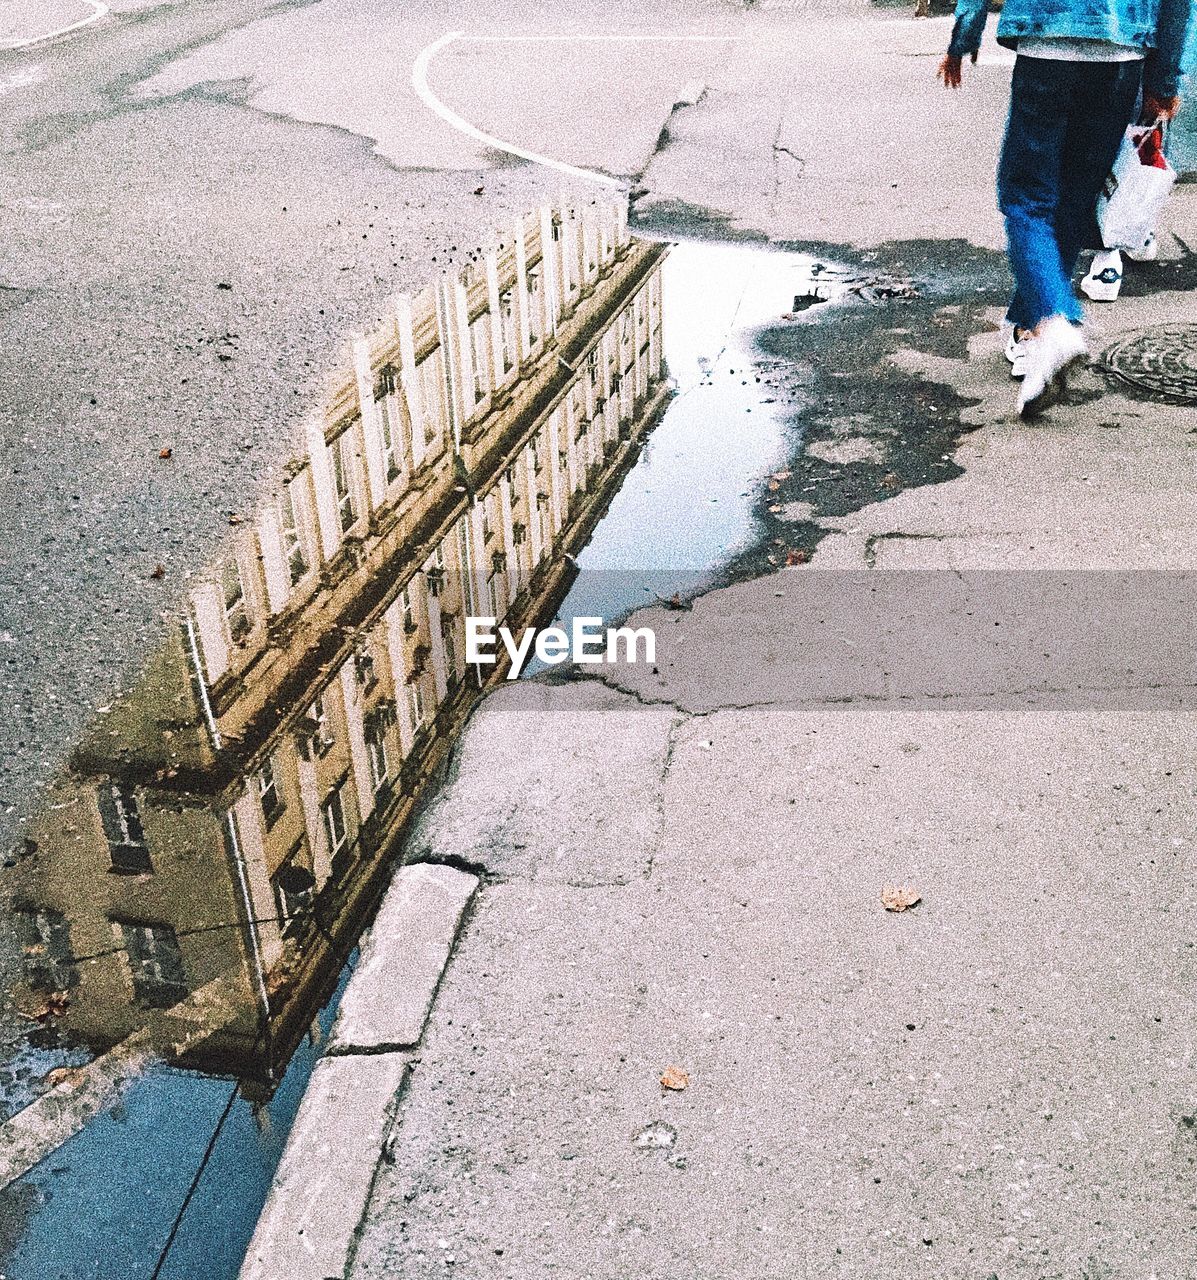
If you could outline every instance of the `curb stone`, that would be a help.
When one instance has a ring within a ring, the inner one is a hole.
[[[240,1274],[240,1280],[327,1280],[345,1275],[352,1245],[370,1194],[379,1157],[394,1120],[399,1095],[406,1079],[409,1064],[403,1054],[322,1058],[313,1072]]]
[[[361,951],[360,960],[344,994],[330,1037],[329,1054],[377,1053],[414,1047],[420,1039],[464,914],[480,880],[474,875],[441,864],[412,864],[401,868],[391,885]]]
[[[239,1280],[329,1280],[346,1274],[378,1166],[391,1134],[410,1064],[409,1050],[418,1044],[466,910],[480,881],[477,876],[443,865],[415,864],[401,868],[391,883],[343,997],[327,1051],[314,1070],[248,1250]]]

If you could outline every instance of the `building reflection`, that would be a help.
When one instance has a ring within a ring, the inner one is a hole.
[[[397,303],[387,322],[352,345],[352,365],[336,378],[276,496],[237,528],[228,554],[189,591],[185,617],[127,697],[104,713],[75,755],[5,881],[23,954],[22,1002],[96,1052],[154,1033],[154,1050],[183,1065],[238,1076],[249,1096],[268,1097],[372,913],[420,790],[438,768],[476,698],[505,668],[466,669],[464,617],[494,614],[513,629],[550,620],[571,579],[569,554],[584,543],[668,398],[661,346],[661,246],[631,241],[620,205],[539,210],[460,275]]]

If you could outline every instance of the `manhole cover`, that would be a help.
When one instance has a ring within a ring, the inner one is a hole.
[[[1124,335],[1105,349],[1101,357],[1102,363],[1108,372],[1118,380],[1166,401],[1176,403],[1197,403],[1197,324],[1172,324],[1141,329]]]

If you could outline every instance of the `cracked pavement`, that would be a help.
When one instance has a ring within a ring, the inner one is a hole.
[[[1002,266],[985,245],[915,241],[872,249],[875,270],[911,270],[927,289],[906,306],[829,310],[814,324],[764,330],[759,366],[802,390],[793,460],[759,496],[764,538],[688,609],[641,609],[630,622],[658,631],[657,663],[572,682],[529,682],[491,697],[467,729],[449,782],[416,833],[413,857],[466,862],[485,876],[476,909],[447,972],[356,1247],[351,1276],[608,1277],[1016,1277],[1193,1274],[1197,1261],[1191,1218],[1195,1019],[1191,1008],[1194,816],[1192,641],[1186,577],[1197,553],[1192,410],[1137,398],[1091,370],[1041,425],[1017,427],[997,332]],[[1171,260],[1098,316],[1096,341],[1159,321],[1197,321],[1186,273],[1196,207],[1187,189],[1173,203]],[[913,884],[923,901],[901,916],[881,909],[883,885]],[[670,1064],[691,1075],[680,1094],[657,1083]],[[678,216],[685,204],[647,201],[644,217]],[[636,1145],[647,1125],[666,1146]],[[787,548],[808,558],[785,569]]]
[[[830,400],[804,374],[803,447],[759,501],[772,533],[811,552],[807,563],[770,572],[757,548],[687,609],[652,606],[630,619],[658,633],[656,665],[607,669],[601,679],[527,681],[492,695],[467,728],[447,784],[415,832],[412,857],[467,865],[484,876],[474,912],[446,973],[355,1248],[355,1277],[772,1277],[1189,1275],[1197,1265],[1192,1216],[1194,1069],[1194,697],[1188,577],[1197,547],[1191,411],[1114,390],[1095,370],[1034,430],[1013,425],[992,305],[959,292],[904,310],[827,313],[828,370],[846,375]],[[1138,287],[1101,318],[1111,332],[1197,315],[1191,293]],[[765,331],[761,359],[806,361],[819,326]],[[886,884],[914,885],[923,901],[901,916],[881,909]],[[1186,191],[1171,213],[1181,242],[1197,210]],[[683,1093],[657,1083],[670,1064],[690,1073]],[[837,340],[870,351],[859,367],[838,355]],[[932,444],[904,425],[918,403]],[[905,473],[895,490],[878,479],[888,466]],[[664,1146],[636,1145],[648,1125]]]

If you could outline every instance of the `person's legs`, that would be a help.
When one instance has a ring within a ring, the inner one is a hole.
[[[998,172],[998,202],[1006,221],[1009,259],[1017,284],[1008,319],[1020,329],[1035,329],[1044,318],[1060,314],[1078,323],[1082,312],[1071,286],[1071,275],[1062,258],[1056,232],[1065,151],[1073,110],[1073,85],[1077,63],[1018,57],[1012,81],[1009,119]]]
[[[1065,141],[1060,177],[1060,195],[1055,226],[1063,266],[1070,278],[1082,249],[1102,246],[1096,220],[1097,199],[1116,158],[1124,133],[1134,119],[1142,74],[1142,62],[1077,64],[1076,100]]]

